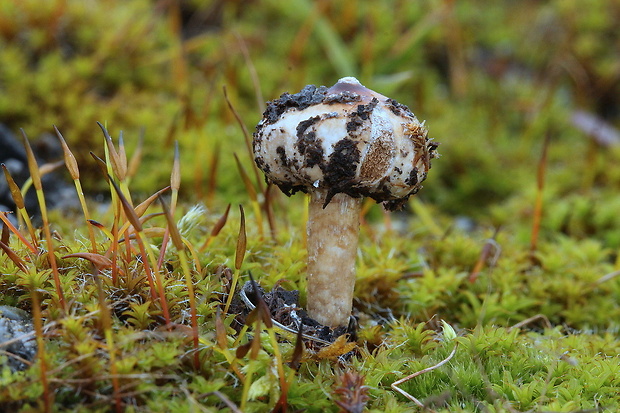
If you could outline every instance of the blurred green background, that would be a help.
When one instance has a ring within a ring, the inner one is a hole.
[[[157,324],[146,290],[124,311],[125,294],[135,296],[134,287],[110,288],[118,322],[119,366],[132,374],[122,386],[140,411],[180,411],[198,400],[224,407],[211,393],[218,388],[236,404],[248,401],[228,362],[219,354],[216,309],[226,290],[225,274],[240,250],[246,254],[240,274],[251,271],[266,289],[279,284],[304,291],[304,196],[271,196],[277,230],[268,240],[266,222],[248,190],[260,182],[246,145],[267,101],[310,84],[330,86],[343,76],[356,76],[364,85],[409,106],[441,146],[425,185],[403,212],[382,217],[379,206],[370,207],[361,227],[355,299],[361,353],[346,362],[306,361],[288,389],[291,410],[336,411],[327,393],[344,364],[364,375],[371,392],[370,412],[412,411],[413,404],[391,391],[392,381],[446,358],[449,346],[438,321],[447,319],[461,334],[459,351],[451,363],[406,385],[415,397],[446,398],[446,411],[611,411],[618,406],[618,321],[620,317],[620,78],[620,3],[616,0],[485,1],[467,0],[286,0],[0,0],[0,121],[17,135],[22,127],[35,145],[58,126],[77,158],[88,195],[111,193],[89,151],[103,157],[103,136],[96,122],[104,123],[116,141],[121,132],[130,158],[143,138],[143,158],[131,180],[131,196],[140,201],[169,183],[176,141],[180,148],[182,178],[179,227],[200,252],[203,268],[196,284],[202,338],[207,341],[204,372],[189,371],[182,336],[135,340],[137,331]],[[83,282],[89,270],[65,261],[63,270],[77,309],[48,344],[58,406],[74,412],[111,407],[110,364],[101,355],[102,343],[93,283]],[[0,402],[28,406],[42,398],[38,372],[32,368],[24,375],[4,376]],[[58,251],[84,251],[82,216],[62,208],[51,217],[55,233],[65,234]],[[262,349],[262,371],[254,376],[265,392],[250,399],[248,412],[272,408],[276,398],[266,392],[277,387],[270,350]],[[22,275],[7,257],[2,304],[27,306],[31,296]],[[173,311],[186,314],[185,290],[176,278],[180,271],[169,246],[166,268]],[[230,221],[211,245],[209,236],[228,204],[242,204],[247,214],[247,245],[241,243],[239,210],[233,205]],[[537,245],[530,242],[537,218],[542,219]],[[46,297],[47,319],[54,320],[55,303]],[[193,203],[205,203],[208,209],[187,212]],[[281,340],[285,355],[292,353],[292,344]],[[36,274],[42,280],[50,274],[46,267]],[[537,196],[543,213],[536,216]],[[243,182],[241,167],[252,183]]]
[[[175,140],[180,143],[184,189],[181,194],[192,201],[241,202],[248,199],[232,154],[236,152],[247,171],[253,166],[241,130],[224,97],[224,90],[250,134],[261,116],[265,101],[300,90],[305,84],[330,85],[342,76],[357,76],[362,83],[409,106],[429,126],[430,136],[440,143],[442,158],[436,161],[420,196],[448,215],[472,217],[499,226],[530,219],[536,185],[536,171],[545,136],[551,136],[545,193],[549,206],[544,227],[576,236],[598,234],[608,246],[620,247],[618,208],[620,175],[617,127],[620,120],[620,2],[599,0],[513,1],[368,1],[250,0],[246,1],[102,0],[5,0],[0,5],[0,121],[16,132],[22,127],[33,141],[57,125],[78,157],[88,191],[97,192],[104,184],[88,151],[100,154],[102,136],[95,122],[105,123],[116,138],[121,130],[130,155],[142,134],[145,144],[143,161],[132,183],[133,190],[149,193],[167,184]],[[577,110],[585,112],[598,126],[608,122],[612,144],[572,120]]]

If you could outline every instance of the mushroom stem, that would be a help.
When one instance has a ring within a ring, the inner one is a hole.
[[[307,307],[309,316],[320,323],[331,327],[346,326],[351,315],[353,294],[356,277],[355,266],[359,234],[359,219],[362,202],[362,198],[354,198],[348,195],[340,193],[334,195],[328,205],[323,208],[327,195],[324,191],[316,191],[311,194],[307,227],[308,267],[308,286]]]

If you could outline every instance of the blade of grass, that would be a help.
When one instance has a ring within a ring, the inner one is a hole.
[[[242,205],[239,205],[240,213],[240,222],[239,233],[237,241],[235,259],[235,271],[226,303],[224,311],[225,315],[228,312],[230,305],[235,294],[236,287],[240,276],[240,269],[242,265],[244,258],[247,244],[247,240],[245,226],[245,214]]]
[[[110,163],[103,160],[91,151],[90,155],[95,159],[96,163],[109,186],[110,186],[111,198],[111,206],[114,213],[114,217],[111,231],[105,230],[111,242],[111,244],[108,250],[111,251],[113,261],[115,263],[118,255],[119,239],[122,233],[118,231],[121,211],[121,206],[116,192],[113,188],[111,174],[112,173]],[[113,264],[112,269],[111,276],[113,284],[116,285],[118,281],[118,266]],[[147,276],[151,290],[152,299],[153,297],[154,301],[156,297],[152,279]],[[109,152],[107,144],[104,146],[106,158],[109,158]],[[127,253],[128,257],[126,258],[129,259],[130,252],[128,248]],[[99,225],[98,227],[103,230],[103,226]],[[89,220],[90,224],[94,223],[94,221]]]
[[[136,213],[122,193],[117,184],[113,180],[110,176],[110,181],[119,198],[122,207],[127,218],[131,223],[137,235],[136,240],[143,258],[143,265],[154,296],[153,277],[155,280],[157,291],[162,308],[163,315],[166,322],[166,326],[170,327],[171,323],[167,302],[164,290],[163,280],[160,271],[157,271],[157,263],[154,254],[149,245],[148,249],[144,246],[148,243],[139,219]],[[151,263],[149,266],[149,260]]]
[[[119,175],[119,179],[125,182],[127,178],[128,164],[125,147],[124,144],[124,140],[122,130],[119,135],[118,147],[117,156],[118,154],[119,165],[121,169],[121,173],[122,179]]]
[[[52,412],[53,397],[53,393],[50,389],[47,377],[48,366],[43,333],[43,320],[40,301],[38,294],[38,290],[33,286],[31,286],[31,295],[33,319],[35,334],[38,350],[38,357],[40,364],[40,372],[41,384],[43,388],[43,403],[45,412]]]
[[[114,236],[111,231],[107,229],[104,225],[92,219],[88,219],[88,224],[98,229],[104,233],[109,240],[113,240]]]
[[[226,330],[223,322],[221,316],[221,309],[218,307],[216,311],[215,325],[216,339],[217,346],[221,349],[227,349],[228,347]]]
[[[227,336],[225,326],[221,316],[221,310],[219,306],[216,311],[215,319],[216,335],[216,343],[215,347],[226,359],[229,364],[231,369],[235,372],[242,383],[245,383],[245,375],[242,373],[237,364],[238,360],[232,353],[228,347],[226,338]],[[240,335],[246,332],[242,329]],[[205,342],[201,337],[201,342]]]
[[[239,232],[236,249],[235,260],[235,269],[240,271],[245,256],[247,241],[245,222],[245,214],[242,205],[239,205],[240,213],[240,225]]]
[[[243,122],[241,117],[232,104],[232,103],[228,97],[226,87],[223,87],[223,94],[228,106],[232,112],[235,118],[240,126],[241,127],[249,158],[253,160],[254,158],[250,136],[246,126]],[[258,168],[254,162],[252,162],[254,175],[259,189],[262,193],[262,181],[261,174],[258,169]]]
[[[300,320],[299,327],[296,337],[294,348],[289,365],[293,371],[297,371],[299,369],[303,355],[304,350],[303,339],[303,320]]]
[[[66,255],[62,257],[63,259],[70,258],[80,258],[88,260],[97,270],[97,271],[101,271],[102,269],[111,268],[113,264],[113,261],[106,257],[102,255],[93,253],[89,253],[83,252],[85,253],[75,253]]]
[[[188,250],[190,251],[195,268],[196,273],[201,273],[202,271],[202,266],[201,266],[198,252],[190,241],[184,238],[183,237],[183,242]]]
[[[244,412],[238,408],[227,396],[219,391],[214,391],[206,394],[207,396],[212,394],[219,398],[230,410],[233,413],[242,413]]]
[[[280,383],[281,396],[278,404],[285,406],[289,387],[284,370],[284,363],[275,332],[275,329],[271,318],[271,314],[267,305],[261,295],[257,285],[250,271],[249,276],[256,303],[256,308],[260,311],[262,319],[267,331],[273,350],[277,370]],[[259,335],[258,331],[254,334]]]
[[[239,159],[236,153],[233,154],[240,175],[245,187],[249,197],[253,202],[257,202],[257,192],[247,173],[244,168]]]
[[[170,211],[173,215],[176,207],[181,180],[180,164],[178,144],[178,141],[175,141],[175,147],[173,164],[170,181],[170,187],[172,190]],[[170,226],[168,226],[164,234],[160,251],[157,268],[161,268],[169,240],[170,236],[169,231]]]
[[[119,228],[121,225],[121,204],[117,195],[116,200],[117,201],[112,203],[113,211],[113,221],[111,231],[110,231],[112,235],[111,242],[109,249],[112,255],[112,262],[117,263],[117,259],[120,253],[119,251],[121,247],[119,241],[124,233],[119,232]],[[112,267],[111,276],[113,285],[117,285],[118,280],[119,266],[114,264]],[[130,263],[132,254],[130,243],[127,243],[125,251],[126,251],[125,261]],[[155,299],[154,290],[151,289],[152,298]],[[112,177],[110,178],[108,183],[113,183]],[[151,288],[152,284],[150,284]]]
[[[445,13],[443,26],[445,30],[445,34],[447,49],[447,56],[449,64],[449,77],[451,89],[457,98],[463,98],[468,90],[468,82],[471,77],[468,72],[469,65],[466,62],[463,30],[463,26],[458,16],[456,9],[456,2],[451,0],[444,0],[444,9]]]
[[[277,235],[277,231],[273,209],[273,185],[270,183],[266,185],[264,196],[265,201],[264,202],[264,209],[265,209],[272,239],[276,240]]]
[[[134,208],[135,212],[138,217],[142,217],[147,210],[150,205],[159,198],[159,196],[171,188],[168,186],[158,191],[139,204]]]
[[[33,226],[29,216],[25,208],[24,197],[18,186],[13,179],[10,173],[4,164],[2,164],[2,168],[13,200],[19,212],[21,217],[25,223],[31,238],[34,245],[38,247],[38,240]]]
[[[99,122],[97,123],[103,132],[107,151],[106,154],[110,156],[105,158],[110,160],[111,169],[115,177],[119,179],[119,181],[124,181],[127,174],[126,156],[123,163],[123,158],[120,154],[116,149],[114,145],[113,141],[106,127]],[[122,134],[120,140],[122,143]],[[124,154],[124,149],[122,151]]]
[[[72,152],[68,146],[63,136],[55,125],[54,129],[63,149],[65,164],[73,180],[84,217],[87,222],[90,218],[90,215],[81,185],[79,168],[76,160]],[[92,248],[92,253],[97,253],[96,239],[94,229],[91,225],[88,225],[88,230]]]
[[[28,273],[28,268],[26,264],[5,242],[1,241],[0,242],[0,247],[20,270],[24,272],[24,273]]]
[[[184,274],[187,288],[190,307],[191,326],[193,335],[194,353],[194,366],[197,371],[200,367],[199,352],[199,338],[196,302],[192,277],[183,243],[182,238],[172,216],[172,212],[160,196],[159,200],[162,206],[168,225],[167,229],[178,254],[182,270]]]
[[[212,207],[216,193],[217,185],[217,175],[221,149],[221,144],[217,142],[212,153],[210,157],[209,166],[208,176],[207,181],[206,197],[205,198],[207,207]]]
[[[9,227],[6,225],[2,225],[1,229],[0,240],[1,241],[6,244],[8,245],[9,241],[10,234]],[[2,216],[3,214],[6,218],[6,213],[2,213]]]
[[[501,248],[496,240],[497,235],[499,231],[497,227],[492,237],[492,238],[486,240],[478,259],[472,270],[469,275],[468,279],[471,284],[476,281],[480,273],[484,267],[485,263],[489,263],[489,267],[494,266],[499,258],[501,252]]]
[[[102,174],[105,178],[106,182],[109,182],[108,170],[107,169],[108,167],[105,161],[91,151],[89,153],[91,156],[96,162],[96,163]]]
[[[257,219],[257,225],[259,230],[259,234],[262,239],[263,235],[263,224],[262,215],[258,199],[256,190],[245,170],[238,157],[235,152],[235,154],[233,154],[241,177],[247,192],[252,204],[253,209]]]
[[[116,360],[116,353],[113,336],[111,312],[105,298],[105,294],[97,266],[93,263],[93,275],[97,289],[98,295],[98,301],[101,314],[101,320],[107,345],[110,363],[110,369],[113,391],[113,396],[117,413],[122,412],[122,408],[120,394],[120,388]]]
[[[27,137],[23,129],[21,129],[25,149],[26,149],[28,165],[32,180],[38,199],[43,224],[43,228],[47,245],[47,250],[48,260],[52,269],[52,273],[55,286],[61,308],[66,311],[67,309],[66,303],[60,280],[54,249],[48,216],[47,213],[46,203],[43,191],[41,179],[38,166],[33,152]]]
[[[530,243],[530,259],[532,262],[536,261],[534,257],[536,253],[539,234],[542,217],[543,206],[544,182],[546,167],[548,156],[548,149],[550,142],[550,133],[547,133],[543,144],[541,156],[537,170],[537,189],[533,217],[532,231]]]
[[[263,95],[261,91],[259,77],[258,79],[258,74],[250,56],[246,43],[239,33],[235,33],[235,37],[237,38],[237,42],[244,58],[245,63],[251,78],[254,90],[257,103],[257,107],[262,114],[265,110],[265,101]]]
[[[246,405],[249,400],[249,391],[251,387],[253,375],[257,368],[256,363],[251,362],[257,359],[260,348],[260,333],[262,320],[260,316],[251,317],[259,312],[256,308],[246,317],[246,326],[251,323],[254,323],[254,334],[250,341],[247,343],[238,347],[235,355],[238,360],[246,356],[249,351],[250,353],[250,362],[245,367],[246,379],[243,385],[240,407],[242,411],[246,410]]]
[[[199,252],[203,252],[210,245],[212,241],[219,233],[226,223],[227,221],[231,205],[232,204],[228,204],[224,214],[220,217],[212,229],[212,230],[203,245],[200,247]]]
[[[0,220],[5,224],[3,228],[6,228],[15,234],[28,249],[33,253],[37,253],[37,248],[29,242],[25,238],[21,233],[11,222],[7,217],[8,212],[1,211],[0,214]]]
[[[103,132],[105,141],[106,171],[109,176],[110,181],[114,181],[113,176],[118,180],[118,186],[126,201],[133,209],[133,203],[131,198],[131,194],[127,185],[126,179],[127,173],[127,160],[125,154],[122,130],[119,137],[119,150],[115,148],[113,141],[106,128],[101,123],[97,122]],[[112,192],[112,205],[115,206],[115,211],[120,212],[121,208]],[[120,220],[119,214],[115,214],[115,220],[114,227],[118,228]],[[126,254],[129,261],[131,253],[129,245],[127,244]]]

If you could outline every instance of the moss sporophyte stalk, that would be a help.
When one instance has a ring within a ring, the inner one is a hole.
[[[420,190],[431,166],[431,159],[438,157],[437,144],[428,137],[427,129],[406,106],[365,87],[354,77],[344,77],[330,88],[309,85],[297,94],[283,94],[279,99],[269,102],[254,135],[253,146],[256,164],[265,174],[267,180],[276,185],[288,196],[300,191],[310,195],[309,213],[307,226],[308,240],[308,284],[307,307],[310,317],[323,324],[333,327],[347,325],[351,313],[353,293],[356,277],[355,262],[359,233],[359,220],[362,198],[369,197],[382,204],[388,210],[400,209],[412,195]]]

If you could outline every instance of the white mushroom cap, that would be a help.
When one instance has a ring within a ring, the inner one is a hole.
[[[420,189],[430,167],[430,159],[438,156],[435,150],[437,145],[428,138],[426,129],[406,106],[364,87],[354,77],[344,77],[330,88],[309,85],[297,94],[283,94],[279,99],[269,102],[263,118],[256,128],[253,143],[256,164],[265,173],[267,180],[276,183],[285,194],[290,195],[296,192],[327,191],[326,205],[335,193],[344,193],[353,197],[368,196],[383,204],[388,209],[396,209],[402,206],[409,197]]]

